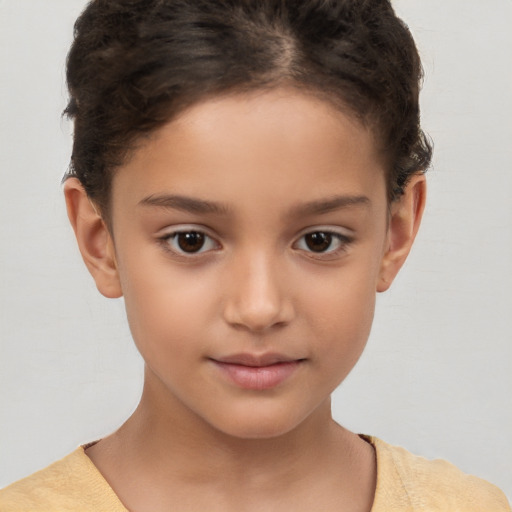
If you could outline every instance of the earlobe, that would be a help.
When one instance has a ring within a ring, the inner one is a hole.
[[[387,241],[376,288],[377,292],[383,292],[388,289],[404,263],[409,253],[419,228],[425,205],[426,195],[426,182],[424,174],[419,174],[412,177],[403,195],[395,202],[391,206]]]
[[[117,298],[121,296],[122,292],[120,283],[112,238],[103,219],[87,195],[80,182],[77,178],[68,178],[64,184],[64,188],[68,217],[75,233],[80,252],[88,269],[95,281],[98,289],[106,298]]]

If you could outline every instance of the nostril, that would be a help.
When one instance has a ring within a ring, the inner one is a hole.
[[[280,302],[261,304],[259,305],[251,304],[241,301],[238,303],[232,303],[225,308],[224,316],[226,321],[231,325],[238,328],[243,328],[255,332],[262,332],[271,329],[282,328],[288,324],[292,316],[291,312],[292,308]]]
[[[282,272],[277,268],[279,263],[269,252],[255,251],[254,249],[238,255],[236,262],[236,267],[232,267],[229,283],[225,290],[226,303],[224,305],[224,315],[226,322],[233,326],[246,329],[255,332],[262,332],[272,328],[280,328],[286,325],[294,315],[293,309],[288,291],[289,287],[284,285]]]

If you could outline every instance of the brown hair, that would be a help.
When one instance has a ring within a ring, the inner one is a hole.
[[[427,170],[433,149],[420,128],[418,99],[422,68],[413,39],[407,27],[395,14],[389,0],[91,0],[76,22],[73,43],[68,56],[67,73],[70,99],[66,112],[74,121],[74,144],[69,175],[78,177],[90,198],[107,214],[112,174],[128,157],[138,139],[169,121],[188,106],[208,96],[279,86],[285,83],[319,96],[371,126],[390,163],[387,176],[389,201],[401,196],[411,174]]]

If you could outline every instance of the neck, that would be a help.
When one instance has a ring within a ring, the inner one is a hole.
[[[358,505],[346,510],[369,510],[375,486],[375,466],[373,449],[357,436],[332,421],[329,398],[295,428],[278,436],[257,439],[234,437],[218,430],[201,418],[168,392],[160,389],[158,383],[146,378],[143,395],[136,411],[117,432],[88,449],[87,453],[126,506],[133,510],[167,510],[171,505],[186,504],[190,510],[212,510],[211,502],[220,505],[214,510],[261,510],[277,503],[286,504],[285,510],[303,507],[311,509],[325,501],[330,502],[322,510],[337,509],[350,503]],[[192,498],[198,500],[195,507],[189,505]],[[249,503],[255,504],[252,509],[247,508]]]
[[[240,486],[243,480],[250,484],[265,479],[270,482],[283,480],[275,477],[280,474],[296,481],[302,471],[309,472],[316,464],[320,465],[324,457],[331,457],[332,446],[339,443],[333,442],[351,435],[334,422],[331,417],[330,398],[321,404],[314,413],[293,430],[277,437],[267,438],[243,439],[220,432],[184,406],[177,398],[159,393],[151,381],[146,380],[142,398],[136,411],[114,436],[117,443],[122,444],[124,453],[131,453],[141,464],[160,471],[176,474],[179,467],[179,473],[197,481],[209,481],[220,479],[225,482],[236,480]],[[203,461],[200,466],[196,461]]]

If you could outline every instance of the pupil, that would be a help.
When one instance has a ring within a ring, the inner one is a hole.
[[[185,252],[194,252],[198,251],[202,248],[204,244],[204,234],[197,232],[178,233],[178,244],[180,248]]]
[[[310,250],[317,252],[321,252],[327,249],[331,245],[332,237],[329,233],[317,232],[306,235],[306,244]]]

